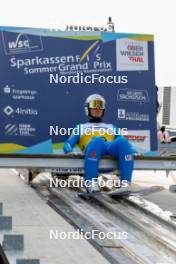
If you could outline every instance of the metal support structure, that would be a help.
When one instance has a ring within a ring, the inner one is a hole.
[[[51,154],[53,155],[31,155],[9,154],[0,154],[0,168],[16,168],[39,169],[57,169],[59,173],[65,172],[70,173],[80,173],[83,171],[83,167],[84,155],[80,154],[69,154],[65,155],[63,154],[57,155]],[[176,170],[176,157],[152,157],[136,156],[135,159],[135,165],[134,169],[137,170]],[[99,169],[103,171],[113,170],[117,169],[117,160],[107,156],[101,158]]]

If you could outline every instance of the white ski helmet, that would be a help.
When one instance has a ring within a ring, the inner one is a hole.
[[[104,110],[102,116],[104,115],[106,101],[105,100],[101,95],[97,94],[91,94],[93,95],[88,96],[86,100],[84,105],[85,113],[87,116],[91,116],[90,113],[90,109],[100,109]]]

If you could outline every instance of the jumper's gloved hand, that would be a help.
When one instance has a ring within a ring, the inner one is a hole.
[[[63,151],[64,149],[64,153],[66,153],[66,154],[72,151],[72,146],[67,142],[65,142],[64,144]]]

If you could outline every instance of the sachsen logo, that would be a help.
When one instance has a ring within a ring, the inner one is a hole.
[[[5,54],[7,55],[11,55],[15,54],[33,52],[38,51],[42,51],[43,49],[42,41],[40,36],[36,36],[30,35],[23,33],[16,33],[3,31],[2,34],[2,38],[4,49]]]

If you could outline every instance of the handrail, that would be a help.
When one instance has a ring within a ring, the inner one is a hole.
[[[39,158],[46,159],[84,159],[85,155],[83,154],[45,154],[10,154],[4,153],[6,154],[0,154],[0,158],[14,158],[21,159],[19,158],[25,159],[23,158],[30,159],[35,159]],[[166,160],[172,161],[176,161],[176,156],[149,156],[137,155],[136,157],[135,155],[135,160],[150,160],[155,161],[159,160],[168,161]],[[101,158],[109,160],[114,160],[115,158],[105,155]]]

